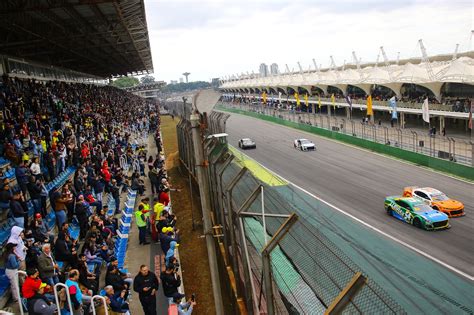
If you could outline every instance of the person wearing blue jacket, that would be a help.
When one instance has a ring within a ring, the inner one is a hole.
[[[169,266],[175,256],[175,249],[180,245],[175,241],[171,241],[170,243],[170,247],[166,254],[165,258],[165,262],[167,266]]]
[[[17,302],[19,300],[18,291],[18,277],[17,273],[20,266],[20,260],[14,251],[17,244],[11,243],[6,243],[6,249],[5,274],[8,278],[10,280],[13,302]]]

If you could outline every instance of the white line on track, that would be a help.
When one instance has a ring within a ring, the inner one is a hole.
[[[297,185],[291,181],[281,176],[261,163],[242,152],[247,158],[251,159],[260,165],[268,171],[274,174],[303,192],[325,204],[335,210],[351,218],[361,224],[381,234],[395,242],[400,244],[435,262],[454,272],[459,275],[464,277],[474,282],[474,277],[452,266],[429,254],[411,245],[407,244],[403,242],[391,235],[371,225],[351,214],[324,200],[303,188]]]

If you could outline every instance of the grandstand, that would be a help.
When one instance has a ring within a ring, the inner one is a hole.
[[[228,76],[221,82],[220,89],[226,96],[245,99],[250,102],[261,98],[263,92],[267,93],[268,99],[275,103],[296,104],[295,94],[301,95],[301,101],[306,93],[310,104],[322,104],[329,111],[329,106],[336,106],[346,108],[345,115],[349,116],[349,105],[345,98],[349,96],[354,107],[365,111],[367,95],[372,95],[374,110],[381,117],[389,117],[394,105],[389,102],[393,96],[396,100],[396,110],[399,114],[400,127],[404,128],[406,120],[420,118],[423,100],[428,97],[430,105],[430,113],[434,118],[434,126],[439,124],[439,131],[446,127],[452,127],[465,132],[467,129],[471,100],[474,95],[474,51],[450,55],[427,56],[395,61],[385,60],[384,64],[374,63],[360,64],[358,60],[352,64],[337,67],[333,64],[330,68],[320,68],[315,64],[315,69],[284,73],[265,77],[254,74]]]
[[[161,150],[159,111],[156,102],[107,85],[114,76],[135,75],[153,72],[153,68],[143,0],[77,0],[59,1],[38,0],[34,1],[1,1],[0,6],[0,139],[0,249],[0,309],[18,314],[33,313],[38,305],[51,309],[57,307],[61,314],[77,313],[80,308],[94,314],[107,303],[109,312],[125,313],[142,307],[127,303],[134,288],[138,292],[135,304],[139,302],[138,296],[143,294],[141,287],[132,287],[127,261],[134,228],[134,217],[143,187],[144,161],[153,152],[154,167],[159,170],[164,162]],[[72,288],[76,285],[85,293],[81,298]],[[158,151],[147,146],[150,139],[158,145]],[[162,184],[159,191],[167,191],[167,184]],[[165,172],[157,178],[161,181],[167,178]],[[160,288],[162,302],[167,302]]]

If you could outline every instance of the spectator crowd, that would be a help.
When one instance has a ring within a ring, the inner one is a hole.
[[[2,179],[0,187],[0,210],[8,212],[8,219],[14,223],[4,249],[4,269],[10,281],[13,302],[21,301],[30,314],[53,314],[68,306],[65,289],[59,292],[60,304],[56,305],[53,292],[54,285],[60,282],[66,284],[71,300],[73,314],[90,314],[92,297],[97,294],[104,296],[111,312],[128,313],[128,300],[132,289],[137,292],[146,314],[156,314],[156,295],[159,279],[143,264],[134,280],[127,271],[119,268],[114,251],[114,244],[117,232],[117,215],[120,211],[120,195],[129,188],[138,192],[141,199],[135,213],[136,224],[139,229],[139,244],[159,243],[166,259],[166,268],[160,276],[165,296],[178,307],[180,314],[190,314],[196,302],[180,303],[184,296],[177,291],[181,281],[177,273],[180,267],[174,253],[179,244],[179,231],[176,227],[176,217],[171,213],[169,193],[173,189],[168,181],[159,130],[160,119],[156,105],[148,103],[142,98],[112,87],[50,81],[42,82],[12,78],[4,76],[0,85],[0,156],[5,158],[15,170],[16,184],[4,174],[0,174]],[[153,131],[158,154],[147,158],[147,148],[138,138]],[[152,198],[145,197],[145,173],[151,182]],[[61,186],[56,179],[70,169],[72,175]],[[53,211],[56,225],[48,226],[46,219]],[[105,197],[114,199],[114,209],[109,209]],[[28,203],[33,206],[33,217],[28,210]],[[18,276],[18,271],[26,271],[26,277]]]

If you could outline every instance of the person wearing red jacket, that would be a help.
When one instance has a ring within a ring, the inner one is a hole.
[[[38,269],[34,268],[27,270],[27,276],[24,283],[23,284],[22,289],[22,293],[23,297],[28,299],[33,297],[39,289],[41,285],[42,281],[39,277],[39,273]]]

